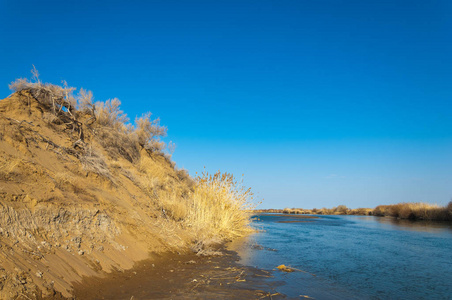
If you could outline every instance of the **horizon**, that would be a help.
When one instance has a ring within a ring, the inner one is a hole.
[[[215,2],[199,1],[188,4],[181,1],[114,2],[2,1],[0,5],[0,32],[5,45],[1,48],[0,99],[12,94],[7,85],[19,77],[31,77],[32,64],[40,71],[42,81],[57,84],[64,80],[71,86],[91,90],[97,102],[119,97],[122,109],[131,120],[149,110],[169,129],[165,142],[173,141],[177,147],[172,157],[178,167],[187,169],[192,176],[205,170],[213,173],[218,170],[244,176],[244,185],[252,188],[257,200],[265,199],[258,209],[292,207],[308,209],[344,205],[350,208],[366,207],[403,202],[424,202],[445,205],[452,199],[452,91],[450,87],[452,60],[451,2],[445,1],[369,1],[323,2],[265,1]]]

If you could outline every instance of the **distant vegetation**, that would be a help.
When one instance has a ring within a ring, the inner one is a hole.
[[[437,205],[430,204],[424,203],[402,203],[391,205],[381,205],[376,207],[373,211],[373,215],[380,216],[390,216],[402,219],[421,220],[452,221],[452,201],[450,201],[447,206],[442,207]]]
[[[340,205],[337,207],[316,209],[318,208],[310,209],[295,208],[275,209],[267,209],[255,210],[255,212],[272,213],[297,214],[307,214],[330,215],[371,215],[373,210],[369,208],[365,208],[349,209],[344,205]]]
[[[443,207],[437,205],[424,203],[402,203],[391,205],[380,205],[373,209],[369,208],[362,208],[350,209],[343,205],[329,209],[328,208],[314,209],[291,208],[279,209],[269,209],[255,210],[255,212],[272,213],[297,214],[307,214],[330,215],[363,215],[386,216],[396,217],[401,219],[420,220],[452,221],[452,201],[450,201],[448,205]]]

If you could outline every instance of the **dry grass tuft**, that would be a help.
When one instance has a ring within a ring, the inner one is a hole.
[[[189,211],[186,199],[185,200],[177,190],[173,191],[159,190],[161,191],[157,191],[157,197],[158,201],[157,203],[160,208],[165,216],[166,217],[177,222],[181,222],[187,218]]]
[[[250,189],[246,189],[242,187],[241,182],[237,182],[234,178],[232,174],[218,172],[213,175],[204,173],[196,179],[196,184],[193,192],[190,196],[190,201],[189,210],[187,214],[186,224],[192,228],[197,241],[208,240],[214,237],[217,237],[222,240],[229,240],[236,237],[242,236],[251,231],[250,225],[250,210],[255,206],[251,204],[252,196]]]
[[[186,219],[189,205],[187,198],[190,191],[188,186],[176,178],[175,172],[171,165],[166,163],[162,157],[157,155],[154,155],[150,157],[142,156],[137,166],[139,171],[135,178],[138,182],[138,186],[148,195],[153,203],[162,213],[163,217],[173,221],[179,222]]]
[[[83,167],[86,171],[92,172],[107,178],[111,179],[111,174],[105,161],[105,159],[101,153],[92,146],[88,146],[85,150],[85,153],[79,157],[81,163]]]
[[[57,189],[58,188],[62,190],[67,190],[71,191],[75,193],[83,193],[85,190],[82,183],[81,183],[79,179],[68,173],[62,172],[58,173],[56,173],[54,178]]]
[[[168,167],[163,164],[159,163],[150,157],[142,157],[139,162],[138,167],[139,171],[144,175],[141,181],[141,185],[148,195],[154,196],[157,191],[163,189],[168,186],[172,186],[174,191],[174,183],[169,175],[170,171]],[[171,199],[173,195],[169,195],[168,198]]]
[[[165,218],[169,221],[174,221],[191,234],[193,243],[190,248],[200,255],[211,255],[218,254],[214,247],[220,243],[244,235],[252,231],[250,225],[250,210],[254,207],[251,203],[252,197],[251,191],[242,187],[241,182],[237,182],[231,174],[223,174],[219,172],[213,175],[204,173],[193,181],[186,173],[182,181],[178,176],[169,176],[175,172],[170,167],[160,163],[151,158],[142,158],[139,165],[141,173],[141,186],[146,192]],[[194,186],[190,189],[186,183],[190,180]]]

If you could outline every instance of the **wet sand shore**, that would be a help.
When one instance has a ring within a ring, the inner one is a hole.
[[[271,272],[241,265],[237,263],[239,258],[236,252],[223,249],[224,255],[211,257],[201,257],[193,254],[183,255],[171,254],[155,255],[150,259],[139,263],[132,269],[124,271],[118,270],[111,273],[102,278],[94,277],[85,278],[81,283],[74,285],[74,296],[78,299],[140,300],[145,299],[281,299],[286,297],[276,291],[283,282],[278,282],[273,279]]]

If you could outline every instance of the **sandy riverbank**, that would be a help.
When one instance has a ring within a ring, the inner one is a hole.
[[[285,297],[277,292],[277,287],[283,283],[272,280],[272,274],[267,271],[241,265],[237,263],[239,258],[236,252],[228,250],[222,250],[225,254],[221,256],[203,257],[192,254],[185,255],[169,254],[155,255],[150,259],[137,263],[134,268],[125,271],[117,270],[102,277],[85,277],[81,283],[74,285],[74,296],[78,299],[110,299],[114,300],[147,299],[280,299]]]

